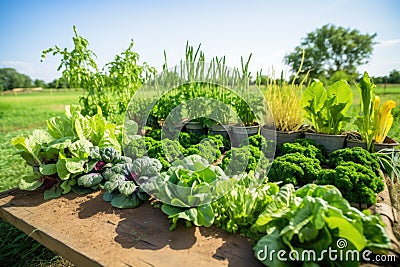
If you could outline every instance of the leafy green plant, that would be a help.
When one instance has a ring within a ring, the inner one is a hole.
[[[211,163],[215,162],[219,160],[221,156],[221,152],[220,150],[211,139],[206,139],[201,142],[201,143],[193,145],[188,148],[184,151],[184,155],[186,156],[196,154],[201,156],[205,159],[210,163]]]
[[[174,161],[171,166],[166,172],[162,172],[160,177],[152,179],[145,179],[146,183],[142,185],[144,190],[150,194],[163,201],[162,209],[169,217],[172,221],[171,230],[175,228],[180,218],[199,226],[211,226],[214,220],[214,213],[210,205],[212,201],[220,197],[228,187],[232,185],[234,181],[226,176],[224,172],[218,166],[210,165],[205,159],[198,155],[191,155],[179,160]]]
[[[371,153],[364,149],[360,147],[356,147],[352,148],[348,148],[342,149],[335,151],[330,154],[329,165],[334,168],[344,162],[349,162],[349,161],[360,164],[369,168],[378,176],[381,174],[381,171],[378,159],[375,153]]]
[[[272,163],[271,168],[268,174],[269,181],[273,182],[277,182],[281,181],[285,184],[290,183],[301,186],[310,183],[312,183],[317,180],[319,172],[321,171],[320,161],[315,158],[310,158],[298,152],[296,152],[277,157]]]
[[[13,138],[10,142],[18,149],[18,153],[25,160],[27,164],[33,167],[34,172],[34,176],[27,176],[20,180],[19,187],[22,189],[33,190],[43,185],[45,192],[45,199],[50,199],[68,193],[76,183],[76,179],[83,174],[90,172],[95,166],[98,160],[95,154],[95,147],[105,148],[111,146],[120,152],[121,148],[120,143],[121,140],[119,131],[117,126],[109,122],[101,115],[101,110],[93,117],[81,115],[81,107],[77,105],[67,106],[66,107],[64,116],[53,117],[47,121],[47,130],[34,130],[32,134],[27,136],[24,135]]]
[[[376,203],[376,199],[377,193],[381,192],[384,188],[384,181],[382,177],[375,174],[369,167],[350,161],[346,162],[342,162],[333,170],[330,169],[321,171],[318,178],[318,184],[326,185],[327,184],[333,185],[339,189],[343,196],[345,198],[350,202],[371,205]]]
[[[380,98],[379,96],[375,96],[375,101],[374,112],[375,110],[374,118],[376,130],[374,140],[377,143],[383,143],[393,123],[394,118],[391,112],[396,106],[396,102],[392,101],[394,100],[389,100],[380,105]]]
[[[281,156],[292,153],[296,153],[297,152],[307,157],[312,158],[318,159],[319,161],[324,162],[326,159],[325,154],[324,147],[315,143],[316,142],[310,139],[300,138],[296,140],[292,143],[286,143],[282,144],[279,154],[279,156]]]
[[[304,258],[290,264],[280,261],[277,253],[270,256],[264,254],[266,246],[269,251],[291,251],[292,255],[302,255],[302,251],[306,249],[311,250],[323,258],[317,263],[322,266],[326,266],[342,264],[348,266],[358,266],[360,262],[332,262],[328,254],[322,252],[330,249],[339,249],[344,255],[350,250],[356,250],[360,252],[364,249],[369,249],[376,252],[390,248],[390,240],[385,231],[384,225],[379,216],[363,213],[352,207],[341,195],[338,189],[332,186],[318,186],[314,184],[309,184],[295,191],[293,185],[289,184],[282,187],[272,202],[266,204],[264,211],[260,214],[252,229],[263,235],[257,242],[253,249],[255,257],[268,266],[299,266],[299,264],[314,264],[312,258]],[[337,247],[338,239],[343,239],[347,241],[347,246],[343,248]]]
[[[255,171],[259,174],[265,175],[269,164],[269,162],[264,153],[254,146],[250,145],[237,148],[233,148],[227,152],[225,156],[222,160],[221,167],[228,175],[238,175],[244,172]]]
[[[306,118],[310,120],[315,129],[318,133],[335,134],[340,134],[345,123],[351,119],[347,116],[347,112],[352,104],[353,96],[352,90],[346,81],[342,80],[334,83],[325,90],[323,83],[317,80],[314,80],[311,85],[304,90],[301,102],[303,108],[306,112]]]
[[[362,139],[367,145],[367,150],[373,150],[373,142],[376,132],[374,120],[375,92],[375,86],[373,82],[370,78],[367,72],[364,72],[364,76],[357,85],[358,90],[360,94],[360,113],[355,122],[356,125],[361,135]]]
[[[252,171],[248,173],[244,173],[238,183],[226,194],[223,197],[212,203],[213,210],[215,211],[215,216],[214,225],[220,227],[227,232],[234,233],[239,232],[249,237],[253,234],[249,230],[260,214],[265,208],[266,204],[272,202],[274,197],[280,189],[275,183],[266,183],[266,179],[260,180]]]
[[[96,54],[88,48],[89,44],[88,40],[79,35],[75,26],[73,26],[74,35],[73,39],[74,47],[70,51],[66,48],[62,49],[57,45],[42,52],[42,61],[45,60],[48,54],[57,55],[61,56],[61,61],[57,69],[62,71],[62,78],[73,88],[83,88],[87,94],[80,99],[83,107],[82,114],[87,115],[94,115],[97,111],[97,105],[101,108],[104,115],[108,120],[122,124],[123,118],[129,102],[138,88],[147,80],[155,74],[155,69],[149,66],[145,63],[138,65],[139,55],[133,51],[134,42],[132,40],[127,49],[120,54],[115,56],[114,60],[106,64],[101,72],[95,60]]]
[[[149,195],[139,186],[137,180],[142,179],[147,179],[159,175],[162,165],[157,159],[153,159],[145,156],[134,160],[133,163],[128,157],[127,160],[120,160],[126,157],[124,157],[114,162],[111,167],[105,169],[102,173],[102,175],[106,181],[103,188],[107,190],[102,197],[105,201],[110,202],[112,206],[119,208],[136,208],[149,199]]]

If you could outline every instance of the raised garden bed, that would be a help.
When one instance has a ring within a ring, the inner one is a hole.
[[[74,264],[78,266],[190,266],[196,261],[196,266],[263,266],[253,255],[252,246],[248,240],[239,235],[230,234],[218,228],[192,227],[188,228],[180,225],[171,233],[168,220],[161,210],[146,204],[136,209],[116,209],[102,200],[102,192],[98,191],[84,196],[73,193],[66,195],[61,198],[44,201],[40,190],[32,191],[9,190],[0,194],[0,216],[27,234]],[[393,248],[399,250],[400,246],[393,233],[391,225],[398,221],[396,210],[392,209],[387,186],[378,196],[378,203],[370,209],[382,214],[382,219],[387,226],[386,231],[392,242]],[[368,263],[362,266],[376,266]]]
[[[48,201],[43,201],[43,191],[30,191],[10,190],[0,194],[0,216],[36,240],[74,264],[79,266],[192,266],[195,262],[197,266],[264,266],[254,258],[252,247],[248,240],[238,235],[230,234],[218,228],[193,227],[187,228],[181,225],[171,232],[167,217],[161,210],[146,204],[136,209],[117,209],[104,202],[100,191],[84,196],[73,193]]]

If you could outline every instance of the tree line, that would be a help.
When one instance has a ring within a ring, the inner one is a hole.
[[[11,90],[15,88],[32,88],[36,87],[47,88],[69,88],[68,84],[62,79],[56,79],[48,83],[42,80],[38,79],[34,79],[25,74],[20,73],[13,68],[0,68],[0,91],[4,91]]]

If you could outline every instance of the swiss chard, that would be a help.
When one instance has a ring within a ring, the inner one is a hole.
[[[20,189],[34,189],[42,185],[46,188],[45,197],[47,199],[57,197],[68,192],[75,187],[89,184],[86,182],[76,183],[76,179],[84,174],[89,173],[96,166],[102,155],[95,155],[98,148],[103,149],[109,146],[113,146],[120,152],[119,135],[120,135],[116,125],[110,123],[102,116],[100,108],[97,114],[91,117],[81,115],[81,106],[74,105],[65,107],[65,115],[60,117],[54,117],[48,120],[46,130],[34,130],[32,134],[28,136],[20,136],[12,139],[11,142],[18,150],[18,152],[33,169],[38,174],[31,177],[23,177],[20,183]]]
[[[329,134],[340,134],[345,122],[349,121],[350,117],[347,116],[347,112],[352,104],[353,96],[352,90],[346,81],[342,80],[334,83],[325,90],[323,83],[317,80],[315,80],[311,85],[304,90],[301,102],[303,108],[306,112],[306,116],[311,122],[317,132]]]

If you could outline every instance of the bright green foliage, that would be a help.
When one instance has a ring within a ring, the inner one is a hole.
[[[305,156],[310,158],[314,158],[320,160],[321,162],[325,161],[325,157],[323,151],[321,151],[321,146],[318,146],[313,140],[309,139],[301,138],[303,139],[298,139],[293,143],[284,143],[281,148],[279,156],[280,155],[285,155],[291,153],[295,153],[297,152]],[[323,146],[322,149],[324,149]]]
[[[267,141],[264,136],[263,136],[259,134],[251,136],[246,140],[243,140],[241,144],[240,143],[240,147],[248,145],[254,146],[254,147],[258,148],[258,150],[265,152],[267,148]]]
[[[304,90],[301,102],[303,108],[306,112],[306,116],[312,123],[318,133],[335,134],[340,134],[344,125],[344,123],[349,121],[351,117],[347,117],[347,112],[352,104],[353,94],[351,89],[347,82],[343,80],[336,82],[325,89],[323,83],[317,80],[314,80],[311,85]]]
[[[66,48],[62,49],[57,45],[42,52],[42,62],[46,59],[47,54],[58,55],[62,57],[58,70],[62,70],[62,78],[73,88],[81,88],[85,90],[87,94],[80,99],[83,106],[82,114],[87,115],[94,115],[97,111],[97,105],[101,108],[105,117],[114,122],[121,123],[129,102],[138,88],[155,73],[155,69],[149,66],[145,63],[139,66],[139,55],[133,51],[133,39],[130,43],[127,49],[120,54],[115,56],[114,60],[106,64],[101,72],[95,60],[96,56],[94,52],[89,49],[89,41],[78,34],[75,25],[73,28],[75,34],[73,38],[74,47],[70,51]]]
[[[213,210],[215,211],[215,219],[214,224],[226,231],[235,233],[239,231],[249,237],[253,234],[249,231],[250,227],[254,224],[258,216],[265,208],[266,204],[272,202],[274,196],[279,191],[279,187],[273,183],[266,183],[266,179],[259,179],[252,170],[249,174],[245,173],[242,176],[240,181],[226,194],[223,197],[212,203]]]
[[[184,149],[179,143],[177,140],[164,139],[161,141],[156,141],[152,142],[152,145],[148,147],[148,156],[152,158],[158,159],[161,163],[163,167],[162,169],[163,171],[167,170],[170,165],[170,162],[177,159],[181,158],[183,155]]]
[[[90,172],[95,166],[98,160],[92,155],[96,151],[95,147],[105,148],[111,146],[120,151],[119,134],[116,125],[107,122],[100,112],[92,117],[82,115],[80,106],[75,105],[71,106],[66,106],[65,116],[53,117],[47,121],[47,130],[34,130],[32,134],[28,136],[20,136],[12,139],[12,144],[19,150],[18,152],[28,165],[32,166],[36,174],[31,177],[24,177],[19,184],[20,189],[33,190],[44,184],[46,199],[58,197],[62,194],[67,194],[76,183],[76,178],[83,174]]]
[[[367,150],[372,150],[373,146],[373,140],[375,136],[374,110],[375,100],[375,85],[369,76],[367,72],[365,72],[363,77],[357,85],[358,90],[360,94],[360,114],[357,118],[355,122],[361,135],[362,139],[367,145]]]
[[[338,189],[332,186],[318,186],[314,184],[309,184],[295,191],[293,185],[289,184],[282,187],[271,203],[266,204],[264,211],[260,214],[253,227],[253,230],[265,235],[257,243],[254,248],[254,255],[267,266],[298,266],[305,264],[312,266],[329,266],[333,265],[358,266],[360,262],[354,261],[339,261],[331,262],[328,253],[323,254],[323,250],[334,249],[340,249],[344,256],[350,250],[356,250],[360,252],[365,248],[377,252],[390,247],[390,240],[386,234],[383,222],[378,215],[370,215],[362,212],[350,206],[348,202],[342,197]],[[297,262],[290,263],[281,261],[277,258],[278,253],[273,254],[271,258],[264,253],[266,246],[269,252],[283,250],[297,253],[292,255],[301,255],[304,249],[313,250],[318,257],[323,256],[323,260],[316,262],[311,259],[301,259]],[[348,242],[346,247],[338,248],[337,243],[339,239],[344,239]]]
[[[268,166],[268,161],[264,153],[254,146],[249,145],[247,146],[243,146],[239,148],[232,148],[225,156],[222,161],[221,168],[229,175],[237,175],[243,172],[255,171],[260,172],[265,172]]]
[[[309,71],[309,77],[312,79],[316,78],[321,80],[326,79],[331,79],[335,78],[337,72],[344,71],[347,77],[354,81],[358,78],[357,67],[367,63],[373,51],[374,40],[376,34],[361,33],[359,30],[346,28],[330,24],[326,24],[307,34],[302,40],[301,44],[295,47],[293,52],[285,56],[285,61],[291,68],[294,73],[302,67],[303,72],[306,73]],[[305,53],[305,58],[302,62],[302,54]],[[300,76],[300,81],[305,76]]]
[[[184,156],[192,155],[196,154],[201,156],[205,159],[210,163],[212,163],[218,160],[221,156],[221,152],[219,149],[211,139],[206,139],[201,142],[201,143],[194,145],[191,146],[184,151]]]
[[[320,174],[318,180],[318,184],[328,184],[336,186],[341,192],[344,198],[351,202],[356,203],[371,205],[376,203],[376,195],[384,189],[384,182],[382,177],[375,174],[368,165],[363,165],[349,161],[350,162],[340,162],[334,170],[323,170]]]
[[[378,177],[381,173],[380,165],[376,155],[360,147],[355,147],[353,148],[347,148],[334,151],[330,154],[329,165],[334,168],[344,162],[348,162],[349,161],[360,164],[372,170]]]
[[[214,220],[214,213],[210,205],[212,201],[220,197],[229,187],[233,185],[233,180],[228,178],[222,170],[218,166],[210,165],[205,159],[198,155],[190,155],[181,160],[174,161],[167,172],[162,172],[160,177],[156,177],[153,179],[147,179],[143,187],[146,191],[160,199],[165,203],[162,207],[163,212],[167,214],[172,221],[171,230],[177,226],[178,219],[182,218],[199,226],[210,226]]]
[[[167,214],[169,219],[171,219],[171,225],[170,229],[171,231],[175,229],[177,225],[179,219],[185,220],[186,226],[191,226],[192,221],[195,226],[202,226],[209,227],[213,224],[214,220],[214,212],[210,204],[208,204],[191,208],[184,208],[173,206],[166,204],[161,205],[161,210],[166,214]]]
[[[295,185],[304,185],[310,183],[312,183],[317,180],[319,172],[321,171],[320,163],[318,159],[312,158],[307,157],[297,152],[277,157],[272,163],[271,169],[268,174],[269,181],[276,182],[281,181],[285,184],[291,183]]]
[[[103,200],[110,202],[112,206],[119,208],[135,208],[141,205],[145,201],[149,199],[149,195],[139,186],[137,180],[142,179],[147,179],[159,175],[162,165],[157,159],[152,159],[148,157],[142,157],[131,162],[129,158],[124,162],[113,164],[110,166],[105,166],[101,171],[105,181],[104,188],[107,190],[103,196]]]

